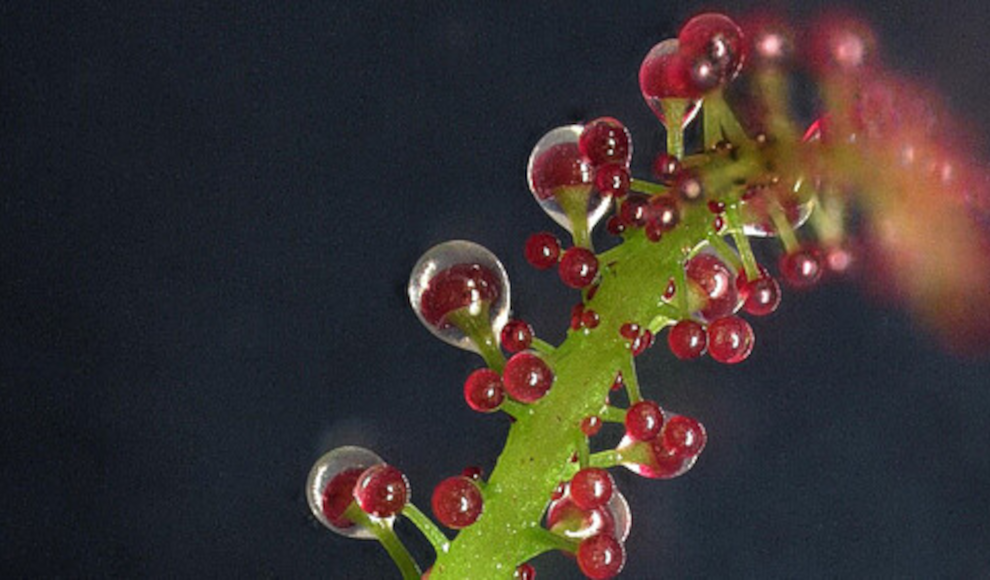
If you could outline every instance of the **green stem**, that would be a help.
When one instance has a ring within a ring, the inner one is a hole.
[[[654,195],[663,195],[669,193],[669,188],[663,185],[644,180],[634,178],[630,180],[630,190],[636,192]]]
[[[614,450],[607,450],[591,454],[589,458],[589,464],[591,467],[610,468],[619,465],[621,460],[621,455],[618,451]]]
[[[588,219],[588,207],[590,191],[588,187],[583,187],[562,188],[555,195],[555,199],[570,222],[573,242],[576,246],[592,249]]]
[[[358,506],[355,501],[345,510],[344,515],[356,524],[367,528],[381,544],[399,569],[404,580],[420,580],[421,572],[418,566],[399,538],[395,534],[390,521],[371,517]]]
[[[554,346],[538,338],[533,337],[530,346],[533,350],[540,354],[545,355],[550,355],[556,350]]]
[[[641,401],[642,397],[639,385],[638,378],[635,368],[635,364],[633,359],[630,355],[623,367],[623,383],[627,392],[630,404],[634,404]]]
[[[714,233],[708,234],[708,241],[718,252],[723,258],[729,262],[732,267],[738,270],[739,268],[743,267],[743,263],[737,253],[724,239],[721,235]]]
[[[770,211],[771,218],[777,231],[779,237],[784,246],[786,253],[791,253],[798,250],[801,245],[792,226],[784,214],[783,210],[779,206],[775,204]]]
[[[683,123],[685,115],[690,104],[690,100],[679,98],[666,98],[661,100],[661,105],[666,122],[667,153],[680,160],[684,157],[685,152],[684,148],[683,129]]]
[[[408,503],[401,513],[410,520],[430,543],[437,554],[448,551],[449,543],[449,539],[421,510],[411,503]]]
[[[747,279],[752,281],[760,278],[760,271],[755,256],[748,238],[742,231],[742,226],[739,214],[739,209],[737,205],[733,204],[726,209],[726,216],[733,240],[742,259],[743,266]]]
[[[626,410],[611,406],[606,406],[597,414],[601,420],[606,422],[623,424],[625,422]]]
[[[494,335],[490,318],[488,302],[482,302],[479,312],[472,312],[467,308],[462,308],[447,314],[447,320],[462,331],[466,336],[470,338],[489,367],[499,373],[503,370],[505,363],[505,358]]]

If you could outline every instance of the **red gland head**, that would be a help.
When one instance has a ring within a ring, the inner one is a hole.
[[[455,476],[445,479],[435,487],[431,500],[432,510],[438,521],[445,526],[452,529],[461,529],[474,523],[480,516],[483,510],[483,496],[477,484],[469,478],[461,476]]]
[[[659,43],[653,47],[643,60],[639,73],[639,79],[642,96],[656,116],[666,126],[671,122],[678,123],[678,127],[684,127],[692,121],[699,111],[701,104],[700,98],[704,91],[696,85],[691,73],[691,63],[680,50],[678,39],[669,39]],[[667,119],[667,113],[664,107],[664,101],[671,99],[685,99],[682,119]]]
[[[632,154],[631,137],[627,128],[619,120],[609,117],[603,117],[594,120],[585,125],[579,139],[579,149],[582,155],[596,167],[608,164],[616,164],[628,168]]]
[[[430,280],[428,288],[423,292],[421,306],[423,317],[431,324],[437,327],[442,327],[450,323],[447,318],[453,312],[464,310],[473,315],[480,314],[482,307],[498,298],[500,288],[496,275],[480,264],[458,264],[440,272]]]
[[[628,194],[630,186],[630,176],[629,169],[623,165],[615,163],[610,163],[599,167],[596,171],[595,185],[598,191],[604,196],[619,198],[625,197]]]
[[[381,464],[366,469],[358,479],[353,490],[353,495],[361,509],[370,515],[381,518],[394,516],[404,508],[409,498],[409,485],[404,474],[395,467],[385,464]]]
[[[574,188],[590,190],[590,186],[593,182],[593,170],[591,166],[581,155],[577,143],[557,143],[543,151],[535,158],[531,172],[531,180],[534,193],[538,199],[544,200],[552,198],[565,189]]]
[[[514,573],[513,580],[535,580],[536,576],[536,572],[533,566],[527,563],[525,563],[517,567]]]
[[[511,353],[520,352],[529,348],[533,339],[533,329],[526,321],[515,319],[506,323],[501,332],[501,343],[504,349]]]
[[[678,175],[682,170],[681,162],[674,156],[667,153],[661,153],[655,158],[651,169],[654,177],[663,184],[669,186],[674,184]]]
[[[577,562],[582,573],[588,578],[596,580],[604,580],[612,578],[618,575],[624,567],[626,556],[623,544],[613,537],[607,534],[599,534],[584,540],[579,544],[576,555]]]
[[[323,493],[322,510],[323,514],[330,523],[339,528],[349,528],[355,524],[343,514],[354,500],[353,494],[355,485],[363,472],[363,469],[347,469],[335,476],[325,488]]]
[[[728,316],[711,322],[708,327],[708,347],[711,358],[721,363],[730,364],[740,363],[750,356],[754,346],[755,338],[751,326],[743,319],[737,316]]]
[[[707,441],[707,435],[703,425],[695,419],[687,416],[675,415],[668,420],[663,427],[660,437],[662,446],[665,451],[675,458],[681,459],[698,456],[703,450]]]
[[[579,289],[589,286],[594,280],[598,272],[598,260],[594,253],[584,247],[573,247],[565,251],[561,260],[558,270],[561,280],[569,287]]]
[[[655,401],[644,400],[634,404],[627,410],[624,422],[627,436],[635,440],[642,441],[651,440],[658,436],[664,423],[663,411]]]
[[[554,374],[547,364],[540,358],[534,354],[527,352],[522,352],[511,357],[507,362],[503,372],[503,383],[506,391],[516,400],[526,403],[532,403],[542,398],[549,390],[553,384]]]
[[[692,290],[692,294],[700,300],[700,307],[698,313],[706,320],[713,320],[732,314],[740,307],[740,303],[735,281],[737,276],[734,271],[713,253],[699,253],[687,262],[685,268],[687,279]]]
[[[546,270],[557,264],[561,251],[561,245],[559,239],[555,236],[547,232],[540,232],[532,235],[527,239],[524,249],[524,254],[527,261],[535,268],[541,270]]]
[[[817,20],[808,30],[810,38],[808,45],[807,58],[812,71],[820,75],[836,74],[846,76],[858,75],[873,68],[877,60],[877,42],[876,35],[866,23],[856,17],[840,14],[831,14]]]
[[[501,376],[493,370],[486,368],[476,370],[469,375],[464,384],[464,396],[469,407],[476,411],[487,413],[496,411],[503,402],[505,391]]]
[[[777,310],[781,300],[781,288],[775,279],[761,267],[759,277],[751,281],[747,279],[745,271],[741,271],[737,279],[737,286],[740,296],[743,301],[743,309],[748,313],[754,316],[766,316]]]
[[[795,53],[795,32],[792,26],[782,17],[776,14],[768,13],[750,15],[739,23],[744,35],[745,43],[746,61],[758,68],[772,68],[785,67],[793,61]]]
[[[591,510],[605,505],[612,497],[614,486],[614,482],[608,471],[600,468],[589,467],[580,470],[572,479],[570,485],[571,498],[577,507],[583,510]]]
[[[371,539],[375,537],[366,527],[356,525],[343,514],[354,501],[354,490],[359,478],[367,468],[384,463],[379,456],[367,449],[355,446],[344,446],[331,450],[316,461],[310,471],[306,486],[307,501],[314,517],[329,529],[344,536],[363,539]]]
[[[689,360],[696,359],[702,356],[707,350],[707,332],[703,325],[693,320],[681,320],[668,331],[668,345],[671,351],[678,359]]]
[[[821,255],[816,247],[804,247],[788,253],[781,257],[779,263],[780,275],[788,285],[796,289],[802,289],[809,288],[817,284],[821,278],[823,270]]]
[[[694,17],[683,26],[678,36],[680,50],[689,61],[692,80],[698,88],[706,92],[719,86],[723,86],[734,79],[742,68],[744,56],[743,32],[733,20],[723,14],[707,13]]]

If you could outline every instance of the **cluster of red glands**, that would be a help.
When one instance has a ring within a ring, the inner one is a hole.
[[[656,243],[680,224],[683,205],[705,203],[711,215],[711,231],[721,235],[727,226],[726,203],[710,194],[706,166],[688,165],[675,150],[659,155],[651,167],[660,192],[639,192],[629,170],[632,151],[629,132],[618,120],[606,116],[579,126],[562,127],[547,134],[534,148],[528,174],[531,191],[544,209],[575,236],[576,244],[565,250],[556,236],[546,232],[536,233],[525,242],[525,259],[538,270],[556,267],[563,284],[583,291],[583,300],[572,310],[571,331],[598,328],[600,316],[585,304],[596,294],[600,259],[590,248],[586,235],[614,203],[616,210],[607,221],[608,232],[621,237],[641,228],[646,239]],[[857,19],[829,17],[811,26],[803,61],[812,77],[843,98],[801,135],[805,145],[857,139],[873,144],[870,155],[895,158],[907,179],[941,186],[976,224],[990,216],[990,196],[983,173],[938,133],[933,102],[878,69],[873,33]],[[534,331],[524,320],[507,320],[507,281],[497,261],[478,246],[453,250],[437,247],[431,268],[413,279],[410,297],[423,322],[442,338],[463,347],[465,337],[476,346],[485,340],[478,328],[495,329],[497,345],[513,355],[504,364],[497,358],[465,380],[464,397],[471,409],[487,413],[541,400],[554,384],[554,372],[533,349]],[[669,131],[681,132],[697,115],[704,98],[727,87],[746,65],[758,70],[782,71],[797,62],[795,32],[785,21],[763,17],[737,23],[722,14],[703,14],[688,21],[676,37],[657,44],[643,60],[639,78],[644,99]],[[668,329],[667,343],[679,359],[694,359],[706,354],[725,364],[739,363],[748,357],[754,345],[753,329],[736,311],[762,317],[777,310],[782,288],[764,267],[742,268],[739,255],[718,247],[696,254],[684,263],[684,280],[692,309]],[[623,545],[629,526],[628,508],[607,470],[586,465],[554,492],[545,519],[549,532],[576,539],[577,565],[588,578],[611,578],[620,572],[626,559]],[[816,245],[787,234],[808,219],[811,202],[798,187],[781,187],[772,179],[750,181],[742,194],[744,231],[755,236],[779,235],[785,250],[778,263],[779,276],[792,288],[808,288],[828,273],[846,271],[854,255],[845,236],[832,236]],[[334,530],[353,535],[355,524],[344,512],[356,506],[371,518],[392,519],[408,505],[408,484],[401,472],[365,450],[346,448],[322,459],[317,516]],[[617,449],[645,448],[647,460],[629,466],[638,473],[653,478],[671,478],[688,471],[706,444],[705,428],[693,418],[665,413],[655,401],[634,400],[624,416],[625,436]],[[473,524],[485,509],[480,469],[470,468],[439,483],[432,495],[433,516],[447,528],[461,529]],[[874,244],[856,260],[895,256],[900,274],[928,267],[915,250],[916,241],[886,232],[882,221],[870,231]],[[653,344],[652,331],[628,321],[618,330],[635,356]],[[745,128],[758,145],[773,139],[774,125]],[[710,154],[733,160],[734,146],[729,139],[714,144]],[[602,420],[590,416],[580,427],[588,437],[598,433]],[[773,125],[760,110],[740,122]],[[518,578],[535,578],[534,568],[525,563],[515,572]],[[967,274],[964,283],[983,283],[987,272]],[[663,299],[671,301],[678,285],[672,278]],[[612,387],[623,387],[621,372]],[[903,216],[902,223],[925,217]]]

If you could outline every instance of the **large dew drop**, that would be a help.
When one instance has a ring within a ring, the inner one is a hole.
[[[424,253],[413,269],[408,284],[408,294],[411,306],[422,323],[435,335],[446,342],[459,348],[484,354],[485,350],[498,349],[498,337],[509,316],[510,288],[507,274],[503,266],[494,254],[482,246],[469,241],[453,240],[435,246]]]
[[[679,43],[677,39],[667,39],[654,46],[643,60],[639,74],[641,93],[650,108],[667,129],[683,129],[695,118],[699,111],[702,103],[700,96],[691,78],[690,63],[679,51]],[[671,127],[669,116],[674,111],[680,112],[680,119],[672,119],[680,123],[679,127]]]
[[[308,504],[314,517],[329,529],[343,536],[360,539],[374,539],[375,537],[368,529],[350,522],[342,513],[353,500],[353,488],[358,478],[367,468],[385,463],[380,457],[368,449],[356,446],[342,446],[334,449],[319,458],[310,470],[306,486],[306,496]]]
[[[559,224],[573,234],[576,239],[584,239],[608,211],[610,199],[600,194],[594,187],[594,169],[591,163],[580,151],[579,142],[583,129],[583,125],[568,125],[551,130],[540,139],[532,151],[527,168],[527,177],[530,190],[543,210]]]

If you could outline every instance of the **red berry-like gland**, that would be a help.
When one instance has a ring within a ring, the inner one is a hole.
[[[707,435],[703,425],[695,419],[690,417],[678,415],[669,419],[662,429],[661,437],[663,448],[672,456],[679,459],[698,456],[703,450],[707,440]]]
[[[480,480],[483,474],[482,468],[478,466],[468,466],[463,469],[461,475],[470,479],[475,480]]]
[[[329,522],[337,528],[347,528],[353,526],[354,522],[344,516],[344,512],[354,500],[354,488],[363,471],[362,469],[349,469],[336,474],[324,489],[322,497],[322,512]]]
[[[635,440],[646,441],[653,439],[660,433],[664,420],[663,411],[656,402],[645,400],[634,404],[627,411],[625,418],[625,426],[627,435]]]
[[[393,516],[404,508],[408,500],[409,492],[409,485],[403,473],[393,466],[386,464],[379,464],[366,469],[359,478],[353,490],[354,498],[363,511],[373,516],[381,518]]]
[[[624,567],[626,555],[623,545],[611,535],[605,534],[599,534],[584,540],[579,544],[576,555],[579,568],[586,577],[596,580],[604,580],[612,578],[618,575]]]
[[[780,16],[773,14],[757,14],[749,17],[740,22],[740,26],[743,31],[746,42],[746,59],[758,67],[778,67],[786,65],[793,57],[795,49],[795,33],[789,24]]]
[[[681,163],[675,156],[665,153],[661,153],[655,158],[652,168],[652,172],[655,178],[659,180],[662,184],[670,186],[674,183],[682,168]]]
[[[670,231],[676,227],[680,219],[680,210],[677,202],[673,197],[664,195],[662,196],[655,196],[650,199],[646,212],[647,225],[655,225],[663,233]]]
[[[572,308],[570,322],[570,329],[575,330],[580,329],[583,324],[584,304],[582,303],[578,303]]]
[[[744,300],[743,309],[748,313],[754,316],[764,316],[773,313],[779,306],[781,299],[781,289],[776,280],[766,272],[761,272],[761,276],[753,281],[748,281],[742,272],[736,286],[740,286],[740,293]]]
[[[584,128],[579,138],[579,148],[582,154],[596,167],[609,163],[614,163],[627,166],[631,157],[630,136],[629,132],[621,122],[611,117],[602,117],[588,123]]]
[[[482,513],[483,507],[483,496],[479,488],[471,479],[461,476],[455,476],[444,480],[434,489],[431,501],[433,512],[438,521],[445,526],[452,529],[461,529],[474,523]]]
[[[645,224],[648,201],[643,195],[629,195],[623,202],[619,210],[619,215],[624,225],[628,227],[640,227]]]
[[[504,398],[504,388],[501,376],[493,370],[486,368],[476,370],[469,375],[464,384],[464,396],[469,407],[476,411],[488,413],[498,409]]]
[[[502,348],[511,353],[519,352],[528,349],[533,339],[533,329],[529,324],[522,320],[515,319],[509,321],[504,325],[500,334]]]
[[[597,415],[593,415],[584,418],[581,422],[580,426],[581,430],[585,435],[590,437],[595,435],[601,430],[603,423],[601,419]]]
[[[526,403],[532,403],[543,397],[551,387],[554,379],[554,374],[544,361],[534,354],[528,353],[518,353],[507,361],[503,374],[503,383],[506,391],[516,400]]]
[[[744,48],[742,31],[736,23],[723,14],[709,13],[695,16],[683,26],[678,36],[681,50],[691,62],[692,78],[699,88],[713,88],[720,85],[725,85],[737,75],[743,64]]]
[[[685,268],[687,278],[705,301],[704,305],[699,312],[706,320],[717,319],[733,313],[739,306],[738,294],[735,283],[735,274],[724,262],[714,255],[706,253],[702,253],[695,256],[688,261]]]
[[[569,287],[579,289],[586,287],[593,282],[598,272],[598,260],[594,253],[584,247],[572,247],[563,254],[558,270],[561,280]]]
[[[580,509],[589,510],[604,506],[612,497],[614,482],[608,471],[600,468],[589,467],[579,470],[571,480],[570,489],[571,498]]]
[[[671,301],[676,294],[676,284],[673,279],[669,279],[664,291],[663,296],[664,300]]]
[[[631,322],[627,322],[621,326],[619,331],[621,336],[629,340],[635,340],[641,334],[641,329],[639,325]]]
[[[582,315],[581,321],[583,326],[589,329],[595,328],[599,325],[600,321],[600,317],[594,310],[590,309],[586,309]]]
[[[654,338],[652,332],[649,330],[644,330],[644,332],[631,342],[630,349],[634,356],[639,356],[649,348],[653,344]]]
[[[624,386],[624,379],[620,370],[616,375],[615,379],[614,379],[612,384],[610,390],[615,391],[622,389]]]
[[[802,289],[812,287],[820,280],[822,273],[822,265],[819,253],[816,248],[803,248],[783,255],[780,259],[779,268],[781,276],[787,284],[796,289]]]
[[[549,269],[557,263],[561,252],[561,245],[559,239],[555,236],[547,232],[542,232],[531,235],[527,240],[524,249],[524,254],[527,261],[535,268],[541,270]]]
[[[626,230],[626,226],[620,215],[611,215],[606,223],[606,228],[609,233],[615,236],[619,236]]]
[[[858,19],[837,14],[833,14],[824,17],[812,25],[808,51],[808,61],[814,71],[819,74],[837,73],[842,74],[855,74],[869,68],[876,56],[876,37],[868,25]]]
[[[668,334],[668,345],[671,351],[678,359],[685,360],[697,359],[703,355],[707,348],[707,334],[704,326],[694,320],[681,320],[671,328]]]
[[[591,167],[582,157],[577,143],[569,142],[563,142],[551,147],[537,157],[533,164],[531,175],[536,196],[541,200],[551,199],[560,192],[562,188],[585,187],[590,186],[593,182],[593,171]]]
[[[536,572],[533,566],[527,563],[525,563],[516,568],[514,575],[514,580],[535,580],[536,576]]]
[[[612,163],[599,167],[596,171],[595,185],[599,192],[606,196],[612,196],[618,198],[622,198],[628,194],[630,186],[630,176],[628,168],[622,165],[616,163]]]
[[[743,319],[737,316],[728,316],[711,322],[708,327],[708,343],[709,355],[716,361],[728,364],[733,364],[741,362],[749,356],[754,346],[755,338],[751,326]]]
[[[673,191],[683,200],[687,202],[692,202],[698,200],[703,197],[705,193],[704,186],[700,178],[692,172],[684,170],[678,174],[672,187]]]
[[[421,298],[420,310],[423,317],[429,324],[439,328],[448,325],[447,316],[452,312],[468,308],[473,310],[480,307],[482,303],[496,301],[500,294],[500,286],[496,275],[489,269],[478,264],[458,264],[439,272],[431,279]]]

